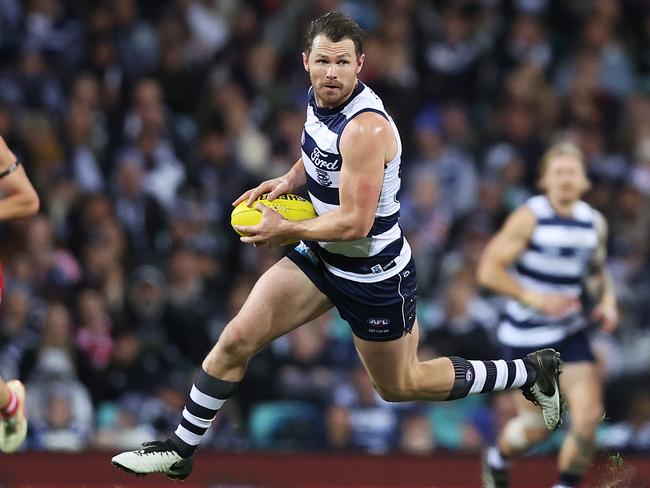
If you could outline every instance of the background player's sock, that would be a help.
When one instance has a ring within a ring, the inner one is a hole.
[[[531,385],[536,381],[537,373],[535,368],[528,359],[519,359],[512,361],[499,360],[493,361],[471,361],[455,356],[449,358],[454,366],[455,374],[454,384],[447,400],[453,400],[466,397],[471,394],[478,394],[522,387]]]
[[[235,390],[237,383],[221,380],[211,376],[202,369],[196,377],[189,396],[182,414],[182,419],[175,432],[168,441],[182,457],[189,458],[194,454],[203,436],[210,426],[218,411]]]
[[[495,446],[491,446],[487,451],[486,455],[486,459],[487,463],[491,468],[499,470],[507,470],[509,467],[509,460],[502,455],[499,449]]]
[[[558,482],[552,488],[574,488],[578,486],[583,476],[564,472],[560,474],[560,478]]]

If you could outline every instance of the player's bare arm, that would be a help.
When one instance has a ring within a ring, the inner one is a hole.
[[[477,272],[477,278],[480,284],[496,293],[509,296],[531,307],[552,315],[564,315],[579,308],[578,300],[571,296],[559,294],[544,294],[525,288],[508,270],[526,249],[533,232],[536,222],[536,217],[527,207],[521,207],[510,216],[502,228],[491,240],[486,247],[479,264]]]
[[[339,196],[340,207],[316,218],[302,221],[288,221],[268,207],[260,204],[257,208],[265,214],[261,223],[256,226],[237,228],[242,232],[249,235],[241,238],[242,242],[258,244],[279,245],[290,240],[337,241],[355,240],[365,237],[372,227],[383,180],[385,162],[390,159],[391,150],[395,152],[395,141],[391,126],[385,118],[377,114],[368,112],[360,115],[349,122],[342,135],[340,143],[340,150],[344,163],[341,170]]]
[[[247,200],[247,205],[251,206],[255,200],[265,193],[268,193],[268,199],[272,200],[281,195],[292,192],[306,183],[306,174],[301,157],[287,173],[279,177],[264,181],[256,187],[245,192],[232,203],[233,207],[237,205],[242,201]]]
[[[26,174],[24,169],[6,143],[0,135],[0,191],[4,197],[0,201],[0,220],[26,217],[34,214],[38,211],[40,202],[37,194]]]
[[[608,227],[606,221],[602,215],[598,212],[596,222],[599,237],[599,241],[590,264],[588,281],[593,287],[597,289],[600,297],[599,301],[592,313],[592,319],[600,322],[602,330],[609,332],[615,331],[619,323],[619,314],[613,281],[606,267]]]

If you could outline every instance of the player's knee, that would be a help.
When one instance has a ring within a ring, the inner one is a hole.
[[[587,405],[577,408],[570,412],[571,416],[572,428],[575,430],[586,434],[593,433],[602,419],[604,414],[604,410],[602,405],[598,403],[591,405]]]
[[[410,388],[404,383],[396,383],[394,384],[379,384],[375,383],[375,388],[383,400],[390,402],[403,402],[413,400],[413,394]]]
[[[240,328],[235,325],[229,324],[224,330],[219,339],[218,343],[219,349],[223,359],[231,358],[235,360],[247,360],[255,353],[257,345],[253,343],[250,337],[246,334]]]
[[[528,411],[524,411],[508,422],[503,432],[503,437],[509,446],[517,451],[521,451],[526,449],[530,446],[542,441],[548,436],[549,432],[545,425],[542,415],[538,412]]]

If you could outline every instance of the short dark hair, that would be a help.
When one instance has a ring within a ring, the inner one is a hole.
[[[313,20],[305,37],[305,51],[308,56],[310,53],[313,41],[316,36],[323,33],[329,39],[334,42],[338,42],[346,38],[352,39],[357,57],[363,53],[364,33],[360,26],[347,15],[340,12],[333,11],[325,14]]]

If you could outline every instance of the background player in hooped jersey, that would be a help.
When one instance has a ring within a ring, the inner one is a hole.
[[[0,221],[30,216],[36,213],[39,207],[39,198],[20,163],[7,145],[4,139],[0,135]],[[21,445],[25,439],[27,430],[27,422],[24,410],[25,389],[19,380],[4,381],[0,378],[0,451],[7,453],[15,452]],[[0,263],[0,301],[2,297],[3,285],[2,268]]]
[[[605,268],[607,229],[603,216],[580,199],[589,187],[583,155],[577,147],[569,143],[561,143],[550,148],[542,159],[540,171],[540,186],[544,194],[532,198],[512,214],[499,232],[486,247],[478,268],[478,280],[484,286],[509,297],[505,304],[497,333],[500,341],[505,347],[506,357],[519,357],[542,347],[552,347],[561,353],[564,364],[560,384],[567,400],[570,417],[570,428],[559,455],[558,465],[560,476],[556,488],[574,487],[578,485],[592,458],[594,433],[603,413],[601,383],[585,330],[590,320],[599,321],[605,331],[612,332],[618,325],[617,305],[612,282]],[[499,437],[498,445],[488,450],[484,459],[484,487],[507,487],[508,458],[526,450],[546,437],[548,432],[538,411],[516,398],[519,415],[508,423]],[[592,311],[583,308],[585,294],[596,302]]]
[[[184,478],[190,473],[196,448],[218,411],[244,375],[249,357],[278,337],[306,323],[335,306],[353,330],[355,345],[380,396],[389,401],[426,400],[451,400],[478,393],[519,387],[541,406],[550,430],[559,424],[561,412],[558,378],[560,363],[555,351],[547,350],[513,361],[469,361],[458,357],[419,362],[417,358],[418,328],[415,316],[416,292],[415,269],[408,242],[404,239],[398,222],[400,205],[396,195],[400,187],[401,142],[396,126],[375,93],[356,78],[364,65],[363,34],[359,26],[343,14],[330,13],[312,21],[302,61],[312,83],[302,141],[302,156],[284,176],[265,182],[241,196],[234,204],[247,200],[251,204],[265,192],[270,200],[305,185],[319,217],[299,222],[286,220],[264,205],[257,206],[264,214],[260,225],[237,228],[247,235],[242,242],[272,246],[303,240],[292,252],[269,269],[257,282],[239,313],[227,326],[202,365],[190,393],[177,430],[167,441],[147,443],[142,450],[118,454],[112,461],[117,467],[138,474],[161,472],[173,478]]]

